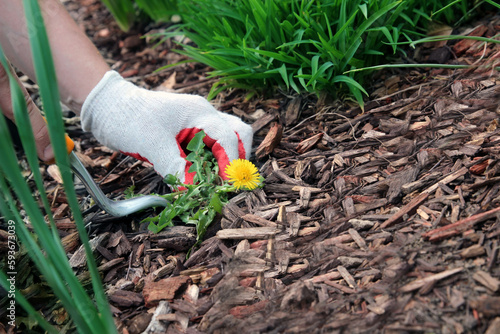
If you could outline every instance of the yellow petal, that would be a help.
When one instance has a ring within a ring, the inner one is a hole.
[[[250,190],[255,189],[258,185],[260,176],[257,169],[255,165],[249,161],[244,159],[235,159],[226,167],[225,172],[231,183],[238,189],[244,187]]]

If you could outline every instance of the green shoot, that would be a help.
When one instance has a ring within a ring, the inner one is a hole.
[[[134,21],[136,17],[135,9],[132,0],[102,0],[102,1],[111,13],[121,30],[125,31],[125,32],[129,30]]]

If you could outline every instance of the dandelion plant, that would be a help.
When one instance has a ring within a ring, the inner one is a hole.
[[[262,185],[263,180],[254,164],[247,160],[241,159],[235,159],[226,167],[225,172],[228,181],[223,180],[218,174],[219,170],[217,162],[211,152],[205,149],[204,139],[205,133],[200,130],[187,145],[187,149],[192,152],[185,158],[192,164],[188,172],[196,172],[192,185],[181,183],[177,177],[171,174],[166,176],[164,181],[171,186],[174,192],[161,196],[168,200],[168,204],[159,215],[144,219],[142,223],[149,223],[148,228],[152,232],[157,233],[166,227],[173,225],[176,218],[185,223],[195,225],[197,234],[197,240],[195,246],[201,243],[207,229],[218,213],[222,212],[222,207],[228,202],[230,193],[240,190],[252,190]]]

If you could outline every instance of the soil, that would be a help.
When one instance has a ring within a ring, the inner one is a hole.
[[[273,97],[255,96],[247,101],[246,92],[237,90],[221,93],[213,103],[219,110],[238,115],[255,130],[253,158],[266,180],[264,188],[236,194],[210,228],[205,240],[186,261],[186,254],[195,241],[194,228],[180,224],[152,235],[140,221],[154,214],[153,209],[124,218],[111,217],[94,206],[81,185],[79,193],[90,237],[99,242],[95,252],[119,333],[500,333],[500,271],[498,258],[500,234],[500,129],[499,125],[500,85],[499,74],[500,46],[466,40],[454,43],[420,46],[415,54],[416,61],[472,65],[471,69],[410,69],[376,73],[364,110],[354,104],[313,96],[277,92]],[[186,63],[155,73],[156,68],[186,59],[170,50],[177,47],[171,40],[155,46],[147,34],[162,29],[162,25],[135,26],[129,33],[121,32],[99,0],[67,0],[66,7],[113,68],[134,83],[147,88],[206,96],[214,80],[207,77],[210,69],[201,64]],[[169,190],[150,165],[102,147],[90,134],[81,132],[75,116],[68,112],[66,120],[68,133],[76,140],[78,154],[109,197],[119,199],[132,184],[136,193],[164,193]],[[78,236],[55,172],[46,168],[46,184],[67,252],[77,274],[85,273]],[[500,32],[500,16],[487,18],[457,33],[491,37]],[[52,303],[40,307],[46,318],[61,325],[61,309]]]

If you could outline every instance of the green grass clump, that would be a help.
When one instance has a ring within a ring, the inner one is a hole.
[[[427,25],[433,21],[455,26],[477,15],[480,9],[494,9],[499,6],[495,1],[441,0],[425,1],[409,0],[202,0],[135,0],[135,7],[130,0],[103,0],[121,25],[139,8],[155,21],[164,21],[175,12],[182,17],[183,24],[170,29],[162,35],[166,38],[176,35],[187,36],[188,40],[179,52],[188,56],[193,60],[208,65],[214,69],[209,75],[221,78],[212,88],[208,98],[212,98],[220,91],[230,87],[236,87],[252,90],[279,86],[297,92],[317,92],[325,91],[338,97],[347,92],[362,106],[370,71],[359,71],[360,68],[374,68],[394,61],[404,46],[425,36]]]
[[[101,0],[108,9],[114,18],[120,28],[124,31],[128,31],[136,18],[136,10],[132,1],[130,0]]]
[[[398,54],[400,42],[408,42],[424,36],[426,24],[431,20],[441,19],[448,21],[467,16],[473,7],[468,0],[447,0],[427,2],[412,0],[240,0],[179,0],[178,5],[184,24],[163,34],[165,38],[177,34],[185,35],[193,43],[185,43],[179,52],[214,68],[210,76],[220,76],[220,81],[213,87],[209,97],[215,96],[220,90],[229,87],[252,89],[259,87],[279,86],[299,92],[317,92],[324,91],[334,94],[347,91],[362,105],[368,71],[358,72],[354,70],[390,62],[387,57]]]
[[[357,101],[362,102],[362,94],[366,92],[356,79],[343,73],[347,70],[371,65],[375,56],[383,55],[379,45],[382,38],[390,38],[390,42],[399,37],[400,31],[393,27],[402,7],[400,1],[389,0],[365,2],[361,1],[311,1],[243,0],[239,1],[225,0],[218,1],[199,0],[195,1],[180,1],[179,5],[185,24],[179,30],[197,46],[185,45],[180,52],[215,69],[210,75],[222,77],[218,83],[221,87],[214,86],[210,96],[227,87],[237,87],[248,88],[279,85],[300,92],[333,91],[341,84],[346,85]],[[375,21],[380,28],[373,29]]]

